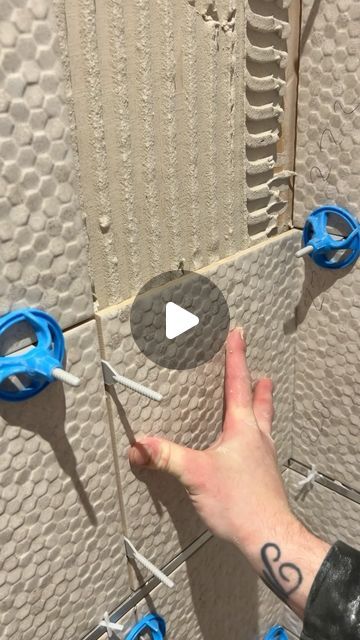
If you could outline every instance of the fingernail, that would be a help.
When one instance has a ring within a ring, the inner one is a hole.
[[[243,340],[245,339],[245,331],[243,327],[238,327],[238,331],[240,335]]]

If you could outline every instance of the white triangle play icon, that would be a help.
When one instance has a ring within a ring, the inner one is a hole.
[[[172,302],[166,303],[166,337],[171,340],[199,324],[199,318],[195,315],[176,304]]]

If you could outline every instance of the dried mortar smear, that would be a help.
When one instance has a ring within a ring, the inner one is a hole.
[[[358,2],[342,2],[335,0],[317,3],[312,0],[303,0],[298,107],[298,116],[294,220],[296,226],[302,226],[307,216],[314,208],[323,204],[337,204],[346,208],[355,215],[359,215],[358,178],[360,170],[358,147],[360,140],[360,62],[359,57],[360,35],[360,6]]]
[[[145,281],[162,271],[176,268],[183,258],[187,269],[198,269],[288,227],[290,214],[287,202],[288,163],[278,144],[283,111],[282,96],[285,87],[286,41],[289,31],[287,9],[265,0],[231,0],[127,1],[56,0],[64,53],[72,88],[83,201],[90,241],[90,261],[99,308],[122,301],[135,294]],[[282,175],[276,182],[272,182],[274,171]]]

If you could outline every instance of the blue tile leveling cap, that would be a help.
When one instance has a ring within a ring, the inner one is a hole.
[[[264,638],[264,640],[288,640],[288,637],[284,629],[279,625],[276,625],[270,629],[267,633]]]
[[[165,638],[166,628],[165,620],[159,615],[154,613],[150,613],[143,617],[139,622],[134,625],[126,636],[124,640],[138,640],[142,633],[147,632],[153,640],[162,640]]]

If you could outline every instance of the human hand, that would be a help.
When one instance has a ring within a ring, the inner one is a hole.
[[[234,330],[229,335],[226,346],[225,391],[225,414],[222,432],[214,444],[204,451],[197,451],[177,445],[163,438],[152,437],[140,438],[128,451],[131,464],[146,466],[173,474],[184,484],[196,509],[207,525],[215,534],[236,544],[247,557],[253,567],[271,589],[302,618],[311,586],[329,548],[327,543],[315,537],[295,518],[290,509],[277,463],[274,443],[271,437],[271,430],[273,414],[271,380],[264,378],[259,380],[253,390],[246,361],[246,347],[242,331]]]
[[[293,520],[277,464],[274,443],[271,437],[273,411],[272,402],[272,382],[267,378],[260,379],[252,390],[246,359],[246,346],[241,330],[234,330],[229,335],[226,347],[225,394],[225,416],[222,432],[214,444],[204,451],[198,451],[182,447],[162,438],[152,437],[141,438],[130,449],[129,457],[132,464],[143,465],[168,472],[176,476],[185,486],[196,509],[207,525],[218,536],[234,542],[244,551],[251,554],[252,547],[258,553],[258,543],[270,530],[274,530],[279,519]]]

